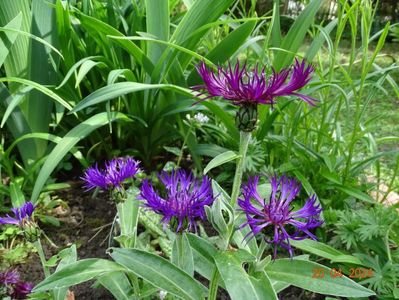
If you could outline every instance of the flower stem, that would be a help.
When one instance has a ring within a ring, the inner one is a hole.
[[[210,283],[209,288],[208,300],[216,300],[217,294],[219,277],[219,273],[217,267],[215,266],[211,279]]]
[[[37,240],[34,244],[38,252],[39,257],[43,268],[44,274],[46,278],[50,276],[50,272],[47,266],[46,265],[47,262],[45,256],[42,245],[40,239],[37,239]]]
[[[248,132],[240,131],[240,139],[239,152],[239,156],[237,160],[236,169],[233,184],[231,196],[231,201],[230,203],[233,207],[236,204],[239,193],[242,180],[243,172],[243,167],[248,146],[251,135],[251,132]]]
[[[191,123],[189,128],[188,129],[184,139],[183,143],[181,147],[180,152],[177,163],[177,168],[181,167],[180,166],[181,161],[184,153],[184,148],[186,144],[190,133],[192,128],[192,123]]]
[[[133,292],[136,297],[133,299],[140,299],[141,293],[140,294],[140,289],[139,285],[138,278],[137,276],[131,273],[127,273],[128,277],[129,278],[133,288]]]

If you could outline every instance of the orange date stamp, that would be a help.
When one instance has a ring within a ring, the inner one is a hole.
[[[374,276],[374,272],[371,268],[367,269],[367,268],[358,267],[356,268],[350,268],[349,270],[349,274],[344,274],[340,268],[339,269],[333,268],[328,271],[323,268],[314,268],[312,271],[312,278],[319,279],[326,278],[324,277],[329,276],[331,278],[339,278],[345,276],[355,279],[362,279],[369,278]]]

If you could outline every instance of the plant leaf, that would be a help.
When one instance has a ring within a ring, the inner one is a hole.
[[[81,283],[92,279],[98,276],[112,272],[122,272],[126,271],[125,268],[116,263],[109,260],[103,259],[99,259],[92,258],[88,259],[84,259],[71,264],[57,271],[51,275],[35,286],[33,292],[38,292],[55,289],[53,288],[67,287]]]
[[[277,300],[278,299],[270,281],[267,276],[264,274],[258,278],[253,277],[248,275],[242,266],[242,263],[247,259],[240,256],[247,251],[240,250],[238,251],[228,251],[218,252],[215,257],[215,261],[220,274],[225,284],[231,299],[236,300],[249,299],[254,300],[273,299]]]
[[[150,253],[136,249],[111,248],[110,255],[114,260],[124,266],[133,273],[154,285],[172,294],[185,299],[204,299],[205,287],[198,282],[186,273],[165,259]]]
[[[324,258],[326,258],[334,262],[349,263],[359,265],[363,265],[361,261],[356,257],[349,255],[347,255],[340,251],[323,243],[308,239],[298,241],[296,240],[290,240],[291,245],[292,245],[296,248],[306,251]]]
[[[116,120],[129,120],[124,114],[116,112],[109,114],[106,111],[95,115],[86,120],[75,127],[68,132],[51,152],[40,171],[35,183],[31,198],[31,201],[36,202],[41,190],[52,172],[68,151],[89,134],[96,129],[100,127]]]
[[[235,152],[229,150],[215,157],[208,163],[203,172],[204,175],[206,175],[210,170],[228,162],[234,160],[240,156],[235,153]]]
[[[278,259],[267,265],[265,269],[271,280],[280,281],[314,292],[329,295],[347,297],[366,297],[375,295],[375,293],[346,277],[337,277],[331,275],[332,270],[322,265],[310,261],[285,259]],[[316,270],[320,270],[325,275],[321,278],[313,278],[312,276]]]

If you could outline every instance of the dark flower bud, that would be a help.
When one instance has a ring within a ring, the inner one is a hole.
[[[237,128],[241,131],[250,132],[254,130],[257,122],[258,113],[257,110],[257,104],[255,103],[245,103],[239,107],[239,109],[236,114],[235,120]]]

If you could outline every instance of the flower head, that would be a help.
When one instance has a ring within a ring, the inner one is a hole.
[[[1,225],[8,224],[17,225],[22,227],[28,223],[32,220],[33,210],[34,212],[35,207],[31,201],[24,203],[22,207],[17,208],[13,208],[11,209],[15,216],[16,217],[11,217],[7,214],[6,217],[0,217],[0,223]]]
[[[227,100],[231,100],[235,105],[258,104],[274,104],[277,96],[296,96],[300,98],[311,105],[315,105],[315,99],[297,92],[301,88],[305,86],[310,80],[314,70],[311,65],[307,65],[305,61],[300,62],[295,59],[295,64],[291,67],[278,72],[272,69],[272,74],[266,76],[265,68],[259,69],[257,65],[252,71],[247,68],[246,63],[241,69],[238,61],[234,68],[230,65],[225,69],[219,66],[216,73],[206,67],[205,63],[201,62],[197,69],[205,84],[193,87],[196,90],[206,91],[210,95],[205,99],[213,97],[222,97]]]
[[[19,282],[15,284],[13,288],[13,291],[10,296],[13,298],[11,299],[25,299],[28,294],[30,294],[34,286],[31,283],[27,282]]]
[[[34,206],[32,202],[25,202],[22,207],[16,208],[11,209],[14,214],[14,218],[7,214],[6,217],[0,217],[0,225],[16,225],[20,227],[23,231],[24,236],[27,241],[32,242],[36,241],[39,237],[41,233],[40,229],[33,219],[33,213],[36,207]]]
[[[301,240],[307,238],[316,239],[316,236],[309,231],[319,226],[324,222],[320,220],[320,215],[322,208],[316,202],[315,194],[308,198],[304,206],[298,210],[295,211],[289,206],[298,194],[301,188],[301,184],[294,179],[283,176],[279,178],[276,175],[271,178],[271,194],[268,200],[262,198],[258,193],[257,188],[259,177],[250,178],[248,182],[242,189],[243,199],[239,199],[238,203],[247,218],[247,222],[241,225],[241,228],[247,225],[251,227],[251,231],[245,238],[253,237],[259,233],[263,232],[265,233],[269,232],[274,237],[270,239],[265,238],[266,242],[274,245],[274,257],[276,257],[278,245],[289,251],[291,258],[294,253],[288,239]]]
[[[4,286],[3,290],[6,294],[6,295],[11,297],[11,299],[25,299],[28,294],[30,293],[34,286],[30,283],[24,282],[20,280],[20,276],[18,272],[15,270],[10,270],[12,269],[3,272],[0,272],[0,286]]]
[[[127,179],[133,177],[140,171],[139,166],[139,162],[130,157],[125,158],[115,158],[110,161],[106,162],[104,169],[100,169],[97,164],[93,166],[88,168],[82,178],[85,182],[85,187],[89,190],[98,187],[105,190],[114,187],[118,189],[121,188],[123,182]]]
[[[0,272],[0,284],[7,285],[14,284],[18,282],[20,278],[19,274],[16,270],[10,269],[3,272]]]
[[[170,173],[164,172],[158,176],[166,191],[164,196],[161,196],[161,193],[155,190],[148,180],[144,180],[141,190],[141,199],[146,201],[145,206],[151,209],[155,212],[163,216],[162,222],[166,224],[170,223],[178,233],[187,228],[190,230],[196,230],[197,227],[195,222],[198,218],[204,220],[206,218],[204,206],[212,204],[214,199],[212,189],[211,182],[209,178],[205,176],[201,180],[195,179],[193,173],[179,170]]]

